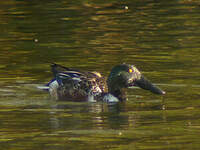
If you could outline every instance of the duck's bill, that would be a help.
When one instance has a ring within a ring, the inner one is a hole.
[[[164,95],[166,92],[162,90],[158,87],[154,85],[143,76],[141,76],[141,78],[135,81],[134,84],[134,85],[139,87],[143,89],[151,91],[152,93]]]

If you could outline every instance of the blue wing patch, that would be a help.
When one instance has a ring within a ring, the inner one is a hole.
[[[81,79],[80,78],[84,76],[81,74],[81,73],[73,71],[64,71],[66,72],[61,72],[57,74],[55,78],[50,81],[47,85],[48,86],[53,82],[56,80],[60,86],[61,85],[62,85],[64,80],[71,79],[72,80],[81,81]]]

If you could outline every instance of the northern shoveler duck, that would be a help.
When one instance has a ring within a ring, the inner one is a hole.
[[[156,94],[165,94],[165,92],[151,83],[151,82],[146,79],[134,65],[122,64],[113,67],[106,81],[104,77],[100,73],[96,72],[87,72],[69,68],[56,64],[52,64],[51,66],[54,77],[47,85],[51,97],[57,100],[85,101],[100,101],[113,102],[125,100],[126,98],[125,94],[123,89],[134,86],[137,86],[143,89],[148,90]]]

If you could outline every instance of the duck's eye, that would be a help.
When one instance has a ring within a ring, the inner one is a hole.
[[[131,69],[129,69],[129,73],[132,73],[134,71]]]

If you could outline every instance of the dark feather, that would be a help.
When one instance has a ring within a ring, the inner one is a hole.
[[[96,96],[101,94],[106,91],[105,82],[104,78],[99,74],[101,73],[93,72],[83,72],[76,69],[69,68],[56,64],[52,64],[51,66],[53,74],[55,78],[59,85],[58,93],[59,99],[68,98],[75,100],[80,98],[84,98],[84,99],[90,95]]]

